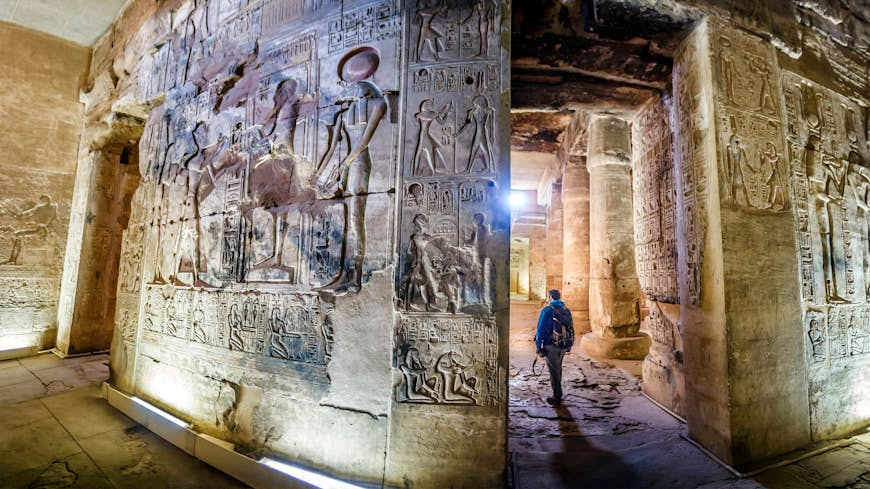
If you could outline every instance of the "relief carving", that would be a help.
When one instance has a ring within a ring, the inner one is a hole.
[[[497,379],[497,333],[494,321],[466,316],[404,314],[396,333],[395,367],[401,371],[402,381],[396,388],[396,398],[397,402],[447,404],[496,405],[498,396]]]
[[[721,148],[720,159],[721,177],[724,201],[737,207],[778,212],[788,208],[789,202],[786,175],[788,165],[783,153],[783,132],[779,117],[780,88],[778,78],[771,76],[776,64],[772,48],[763,41],[713,23],[720,35],[713,40],[718,94],[716,98]],[[750,76],[734,76],[740,73]]]
[[[867,167],[862,122],[851,115],[861,110],[849,99],[790,73],[784,73],[782,78],[784,97],[786,103],[788,154],[791,162],[800,273],[802,285],[801,291],[805,306],[805,326],[809,341],[809,358],[814,362],[825,362],[867,353],[867,332],[870,309],[870,242],[867,218],[870,171]]]
[[[676,206],[676,195],[674,179],[674,167],[671,148],[672,136],[667,120],[666,108],[662,99],[658,98],[642,110],[633,123],[632,129],[633,167],[634,222],[636,265],[641,288],[651,299],[662,302],[679,303],[679,293],[677,279]]]

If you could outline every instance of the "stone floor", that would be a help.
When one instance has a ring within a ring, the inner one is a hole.
[[[831,487],[857,489],[870,489],[870,433],[841,442],[843,447],[804,460],[758,474],[754,479],[739,478],[707,456],[683,437],[685,426],[643,396],[640,389],[640,362],[619,362],[616,366],[586,358],[576,349],[565,358],[563,378],[564,403],[560,408],[550,407],[544,400],[551,393],[547,369],[540,361],[532,371],[534,356],[533,335],[540,303],[512,302],[511,308],[509,449],[512,453],[514,489],[607,488],[661,488],[746,489],[750,488],[793,489]]]
[[[51,353],[34,357],[0,362],[0,489],[24,488],[41,489],[80,488],[84,489],[125,488],[240,488],[245,486],[183,452],[109,406],[102,397],[101,382],[108,377],[108,355],[98,355],[62,360]]]

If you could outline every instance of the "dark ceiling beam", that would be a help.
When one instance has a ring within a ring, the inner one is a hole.
[[[511,84],[511,106],[513,110],[585,110],[627,112],[634,112],[659,91],[652,88],[616,82],[606,79],[573,73],[557,75],[525,68],[514,65],[512,69]]]

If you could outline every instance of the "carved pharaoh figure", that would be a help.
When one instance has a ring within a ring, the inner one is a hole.
[[[431,7],[427,6],[427,0],[418,0],[417,7],[418,8],[415,21],[420,27],[416,48],[416,56],[418,62],[424,61],[424,53],[431,57],[430,59],[436,61],[440,59],[440,54],[445,48],[443,42],[444,33],[433,25],[436,16],[443,15],[446,11],[446,4],[444,0],[437,0],[437,3]]]
[[[417,214],[412,220],[414,228],[407,253],[409,258],[409,273],[405,287],[404,295],[405,309],[410,311],[417,295],[419,294],[427,311],[438,310],[436,303],[436,293],[434,273],[431,264],[427,259],[426,251],[432,239],[428,231],[428,218],[422,214]]]
[[[477,378],[468,375],[468,370],[476,360],[472,357],[468,363],[461,363],[461,354],[451,350],[449,350],[438,358],[435,365],[435,369],[441,377],[441,396],[444,403],[467,403],[474,404],[476,402],[473,396],[479,394],[477,387],[478,382]]]
[[[732,45],[730,39],[721,36],[719,40],[720,48],[718,52],[717,62],[719,71],[719,75],[724,85],[725,95],[727,103],[734,104],[734,62],[730,53],[730,49]]]
[[[58,207],[48,195],[41,195],[38,202],[30,208],[24,209],[15,213],[15,216],[23,222],[22,229],[8,228],[13,231],[12,241],[12,245],[9,257],[4,261],[0,263],[0,265],[7,264],[18,265],[24,239],[34,235],[38,235],[44,240],[53,229],[53,224],[57,221],[58,211]]]
[[[432,176],[447,170],[445,160],[441,150],[441,144],[431,133],[433,122],[437,122],[443,126],[452,107],[452,102],[442,107],[440,111],[435,111],[435,103],[433,99],[426,99],[421,103],[420,110],[415,116],[419,126],[418,141],[413,160],[413,169],[412,174],[416,176]]]

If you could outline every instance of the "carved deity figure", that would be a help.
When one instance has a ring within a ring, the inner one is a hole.
[[[740,139],[735,133],[730,136],[726,156],[726,175],[730,177],[728,187],[730,190],[730,194],[735,203],[742,206],[749,206],[750,200],[745,178],[745,170],[748,165],[748,161],[745,149],[741,146]]]
[[[433,25],[436,16],[445,14],[447,9],[446,4],[444,0],[440,0],[434,5],[429,8],[427,0],[419,0],[417,4],[417,11],[415,19],[415,23],[419,25],[419,32],[416,47],[416,56],[418,62],[429,60],[440,60],[440,54],[445,48],[442,38],[446,35]],[[427,55],[426,59],[423,55]]]
[[[347,216],[346,238],[343,247],[344,264],[340,276],[329,286],[336,289],[357,288],[361,286],[363,264],[365,255],[365,211],[370,177],[372,170],[372,160],[369,148],[376,131],[387,112],[388,104],[384,93],[370,78],[376,73],[380,60],[377,50],[370,47],[360,47],[346,54],[339,63],[338,73],[342,84],[346,86],[346,91],[335,103],[337,109],[329,129],[327,148],[317,167],[314,177],[321,191],[333,191],[336,196],[346,196]],[[334,156],[343,154],[339,149],[342,145],[347,152],[339,161]]]
[[[433,99],[426,99],[421,103],[420,110],[415,116],[419,126],[418,141],[413,160],[413,169],[412,174],[416,176],[432,176],[447,170],[444,157],[440,150],[441,144],[431,133],[432,123],[437,121],[443,127],[449,113],[453,106],[452,102],[442,107],[440,111],[435,111],[435,103]]]
[[[15,216],[25,223],[22,229],[16,229],[5,225],[4,229],[13,231],[12,240],[12,245],[9,257],[0,264],[18,265],[20,256],[25,238],[35,235],[39,235],[41,239],[45,240],[51,230],[53,224],[57,221],[58,207],[48,195],[41,195],[38,202],[31,207],[15,213]]]
[[[849,302],[840,295],[840,287],[845,286],[837,276],[843,267],[843,252],[841,242],[843,229],[842,216],[849,163],[824,155],[819,160],[817,151],[805,149],[804,157],[811,190],[814,196],[814,209],[816,214],[822,250],[822,259],[827,303],[841,303]],[[810,147],[817,142],[817,137],[811,134],[809,143]]]
[[[487,98],[482,95],[478,95],[473,98],[472,106],[467,113],[465,122],[456,132],[453,136],[458,136],[467,130],[471,131],[472,135],[467,163],[463,173],[482,172],[490,172],[494,170],[494,157],[493,153],[494,143],[494,123],[495,113],[493,108],[489,106]]]
[[[720,37],[720,48],[718,52],[717,62],[719,71],[719,75],[724,86],[725,96],[727,103],[734,104],[734,62],[733,58],[730,54],[730,49],[732,45],[731,40],[725,37]]]
[[[497,6],[490,0],[476,0],[474,4],[471,12],[468,17],[461,21],[460,24],[464,24],[470,21],[473,17],[477,16],[478,20],[478,29],[480,46],[476,57],[487,57],[489,54],[489,41],[490,29],[496,25],[496,14]]]

